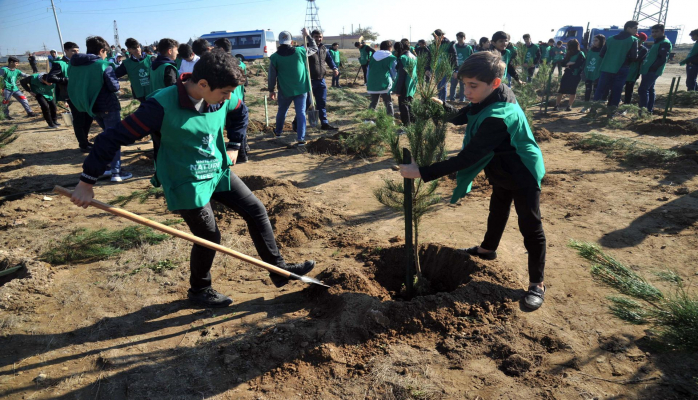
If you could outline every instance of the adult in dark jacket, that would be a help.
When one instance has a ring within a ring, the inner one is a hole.
[[[33,54],[28,57],[28,61],[32,70],[33,73],[38,73],[36,58]]]
[[[638,21],[628,21],[624,26],[624,31],[608,39],[607,40],[599,55],[602,59],[600,69],[601,73],[596,91],[594,95],[594,101],[599,101],[610,88],[611,94],[609,98],[608,105],[615,108],[619,105],[627,76],[630,68],[630,64],[636,60],[638,56],[638,41],[635,36],[638,30]]]
[[[698,85],[697,81],[698,73],[698,29],[697,29],[690,32],[691,39],[695,42],[693,47],[686,59],[682,60],[680,63],[681,66],[686,66],[686,71],[687,75],[686,79],[687,91],[698,91]]]
[[[121,120],[120,112],[121,108],[116,92],[120,91],[120,86],[111,65],[105,59],[110,48],[106,40],[98,36],[87,37],[86,44],[87,54],[75,54],[70,60],[68,89],[69,97],[78,111],[85,112],[94,118],[102,129],[106,130],[119,124]],[[121,170],[121,153],[119,149],[115,154],[109,168],[103,175],[111,175],[112,182],[121,182],[132,177],[131,173]]]
[[[655,98],[655,84],[657,79],[663,74],[669,55],[673,49],[671,43],[665,36],[665,29],[663,24],[658,24],[651,27],[651,35],[654,39],[654,43],[652,47],[640,67],[640,73],[643,77],[638,91],[640,108],[645,108],[652,114]]]
[[[71,113],[74,133],[79,145],[79,149],[84,153],[89,153],[92,147],[88,140],[88,135],[93,119],[91,115],[86,112],[82,112],[75,108],[68,95],[68,84],[69,80],[68,73],[68,68],[70,64],[70,59],[75,55],[79,53],[79,45],[73,42],[64,42],[64,56],[60,59],[54,61],[51,69],[46,77],[46,81],[56,85],[55,93],[57,101],[65,101],[69,107]]]
[[[328,50],[322,42],[323,38],[323,34],[319,30],[314,30],[311,34],[317,46],[318,50],[316,53],[308,57],[310,76],[313,94],[314,99],[316,103],[316,108],[320,113],[321,130],[336,130],[339,129],[329,124],[326,107],[327,89],[326,83],[324,78],[326,71],[326,66],[330,68],[335,76],[339,75],[338,67],[332,58]],[[308,95],[306,109],[310,107],[310,97]],[[297,120],[294,118],[293,123],[294,131],[296,128]]]

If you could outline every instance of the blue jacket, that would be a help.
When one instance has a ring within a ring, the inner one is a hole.
[[[116,93],[121,89],[113,68],[110,66],[106,68],[103,74],[103,85],[94,104],[92,111],[95,113],[106,112],[120,111],[121,107]],[[91,54],[75,54],[70,60],[70,65],[76,66],[87,65],[91,64],[100,59],[98,56]]]
[[[151,98],[141,104],[135,112],[124,119],[120,123],[97,136],[92,150],[83,163],[83,171],[80,180],[93,184],[104,171],[106,166],[112,159],[121,146],[132,144],[139,139],[150,134],[160,134],[164,115],[164,109],[155,99]],[[240,98],[237,108],[227,114],[225,125],[229,142],[226,148],[234,150],[239,150],[248,126],[248,110]],[[180,107],[194,109],[194,105],[188,95],[182,81],[177,81]],[[207,105],[206,112],[213,112],[219,109],[223,103],[212,105]],[[188,79],[191,74],[183,74],[184,82]]]

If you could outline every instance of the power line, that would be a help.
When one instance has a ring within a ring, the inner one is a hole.
[[[155,7],[162,6],[166,6],[176,4],[181,4],[188,3],[190,4],[194,2],[200,2],[204,0],[191,0],[189,1],[172,2],[166,3],[161,3],[149,5],[130,7],[113,8],[107,9],[91,10],[75,11],[71,11],[71,13],[77,13],[108,12],[118,10],[127,10],[141,8]]]
[[[17,25],[5,26],[3,24],[3,28],[10,28],[19,26],[28,24],[25,21],[24,23],[16,24]],[[48,15],[50,16],[46,16],[46,17],[34,20],[34,22],[44,20],[49,18],[52,16]]]
[[[246,4],[251,4],[264,2],[268,2],[271,0],[261,0],[257,1],[252,1],[230,4],[224,5],[208,6],[204,6],[184,8],[175,9],[155,10],[144,11],[124,12],[119,12],[119,14],[140,14],[157,12],[158,13],[162,13],[175,11],[190,10],[195,10],[213,8],[219,8],[236,6]],[[83,12],[69,12],[72,14],[113,14],[113,12],[99,11],[87,11]],[[179,4],[177,3],[167,3],[167,5],[172,4]],[[191,1],[187,1],[186,3],[191,3]]]
[[[31,16],[23,17],[9,21],[3,21],[3,23],[12,23],[23,20],[32,18],[36,18],[36,16],[34,15],[29,15]]]
[[[41,8],[38,8],[30,10],[17,13],[8,15],[3,14],[3,17],[13,17],[17,15],[25,14],[29,12],[34,12],[40,10],[44,10],[45,8],[43,7],[39,7]]]

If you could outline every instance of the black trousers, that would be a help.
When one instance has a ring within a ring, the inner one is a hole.
[[[70,100],[66,100],[70,108],[73,120],[73,127],[76,138],[80,147],[87,147],[89,143],[88,140],[88,135],[91,126],[94,119],[87,113],[79,111],[76,109]]]
[[[631,81],[633,82],[626,82],[625,86],[624,103],[625,104],[630,104],[632,101],[632,97],[636,81]]]
[[[55,101],[53,99],[49,101],[42,95],[36,95],[37,102],[38,102],[42,112],[43,117],[49,126],[53,126],[57,122],[57,110]]]
[[[514,190],[510,190],[494,185],[490,202],[488,222],[485,237],[480,247],[487,250],[497,250],[509,217],[512,200],[518,216],[518,223],[519,229],[524,238],[524,245],[528,253],[528,260],[529,282],[534,283],[543,283],[546,251],[546,240],[541,220],[540,205],[540,189],[536,187]]]
[[[591,100],[593,93],[595,93],[597,85],[598,85],[598,79],[594,81],[588,80],[585,81],[585,92],[584,101],[586,101],[587,102]],[[602,99],[603,101],[607,101],[610,93],[610,88],[609,91],[603,95]]]
[[[405,96],[398,96],[398,102],[400,114],[401,121],[404,126],[409,126],[414,119],[411,109],[411,105],[413,98]]]
[[[211,199],[233,210],[244,218],[255,247],[262,260],[270,264],[280,267],[285,267],[285,262],[278,249],[271,224],[264,206],[261,202],[239,178],[231,171],[230,176],[231,187],[230,191],[214,193]],[[221,237],[210,202],[201,208],[178,211],[195,236],[220,244]],[[190,284],[192,289],[199,290],[211,286],[211,276],[210,271],[216,251],[195,244],[192,248],[190,260]]]
[[[367,83],[367,74],[368,64],[364,65],[361,65],[361,68],[363,72],[364,79],[364,83]]]

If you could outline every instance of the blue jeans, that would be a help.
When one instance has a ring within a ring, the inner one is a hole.
[[[686,79],[687,91],[698,91],[698,85],[697,81],[698,73],[698,65],[686,64],[686,71],[687,75]]]
[[[324,78],[319,80],[311,80],[312,87],[313,91],[313,95],[315,99],[316,104],[316,108],[319,112],[319,118],[321,123],[326,124],[328,123],[326,105],[327,88]],[[311,100],[309,95],[307,98],[307,109],[309,109]]]
[[[451,83],[449,99],[454,102],[455,96],[456,87],[458,87],[458,94],[460,103],[465,101],[464,90],[464,86],[463,81],[456,78],[456,79],[451,78],[450,85]]]
[[[332,87],[340,87],[340,79],[341,73],[340,73],[336,76],[333,75],[332,80]]]
[[[638,90],[639,100],[639,108],[646,108],[651,113],[653,109],[655,101],[655,84],[658,77],[655,72],[649,72],[642,75],[641,83]]]
[[[101,128],[105,131],[110,128],[114,127],[119,124],[121,120],[120,111],[116,111],[104,112],[99,112],[95,114],[95,120]],[[121,153],[120,148],[116,153],[110,165],[111,170],[112,174],[119,174],[121,169]]]
[[[297,141],[305,141],[306,125],[306,99],[309,95],[305,93],[291,97],[284,97],[279,91],[278,96],[278,109],[276,119],[276,123],[275,134],[279,135],[282,133],[285,120],[289,108],[292,102],[295,108],[297,123]]]
[[[446,76],[439,82],[438,87],[438,98],[445,103],[446,102],[447,92],[447,87],[448,81],[450,77]]]
[[[620,103],[628,73],[629,73],[629,67],[625,66],[620,68],[618,72],[614,74],[606,72],[601,72],[599,79],[599,82],[594,95],[594,101],[598,101],[602,99],[603,95],[610,87],[611,94],[607,105],[617,107]]]

